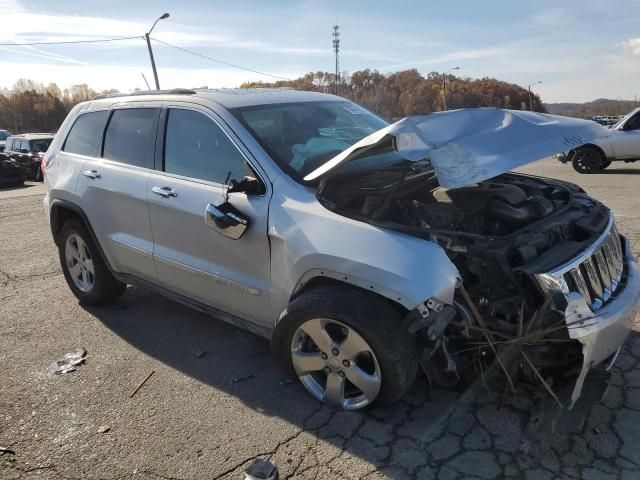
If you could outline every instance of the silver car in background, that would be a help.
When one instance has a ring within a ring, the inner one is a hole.
[[[611,211],[574,185],[559,181],[504,172],[537,159],[588,140],[593,122],[569,121],[546,115],[491,109],[462,110],[406,119],[392,125],[356,104],[332,95],[284,90],[228,90],[201,92],[177,90],[102,97],[76,106],[60,128],[45,158],[47,194],[44,203],[67,283],[82,304],[113,302],[131,284],[143,286],[270,339],[274,352],[314,397],[345,409],[358,409],[376,402],[395,402],[410,388],[420,364],[445,376],[469,374],[493,357],[489,346],[472,348],[468,355],[451,355],[483,340],[483,328],[503,338],[516,337],[521,316],[532,319],[528,329],[553,327],[554,344],[527,345],[527,356],[542,370],[576,372],[575,399],[590,367],[614,356],[628,334],[640,296],[640,275],[626,238],[618,234]]]

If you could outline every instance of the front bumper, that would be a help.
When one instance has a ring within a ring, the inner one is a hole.
[[[580,396],[585,378],[590,369],[610,357],[618,351],[631,331],[639,309],[640,299],[640,268],[631,250],[628,239],[622,235],[624,247],[624,255],[626,267],[624,282],[615,294],[615,298],[611,300],[595,313],[590,309],[584,297],[578,293],[573,292],[568,295],[568,303],[565,313],[570,338],[580,341],[583,345],[583,364],[572,395],[572,405]]]

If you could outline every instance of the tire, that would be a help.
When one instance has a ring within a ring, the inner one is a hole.
[[[278,323],[272,339],[273,352],[289,372],[298,377],[308,391],[317,399],[346,410],[357,410],[376,403],[391,403],[400,399],[411,386],[416,376],[418,365],[417,342],[402,325],[402,315],[381,297],[346,286],[342,287],[320,287],[304,293],[292,301]]]
[[[60,262],[66,281],[70,288],[81,304],[88,305],[95,305],[111,303],[125,292],[126,284],[119,281],[111,274],[100,253],[84,225],[74,219],[66,222],[57,238]]]
[[[600,151],[591,147],[584,147],[575,151],[572,157],[572,165],[575,171],[582,174],[587,174],[596,173],[600,171],[608,165],[604,166],[607,161],[606,159]]]
[[[606,160],[602,163],[601,168],[601,170],[603,170],[610,166],[612,162],[611,160]]]

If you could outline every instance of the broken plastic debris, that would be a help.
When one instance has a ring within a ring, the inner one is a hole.
[[[252,463],[245,471],[245,475],[244,480],[278,480],[278,471],[275,465],[265,459],[257,458]]]
[[[64,374],[69,373],[75,371],[78,366],[84,363],[86,359],[87,351],[83,348],[76,352],[71,353],[67,353],[62,359],[57,361],[58,369],[54,372],[57,374]]]
[[[5,453],[15,455],[15,453],[12,449],[5,447],[1,447],[0,445],[0,453]]]
[[[109,432],[111,427],[107,425],[103,425],[98,428],[97,433],[101,434]]]

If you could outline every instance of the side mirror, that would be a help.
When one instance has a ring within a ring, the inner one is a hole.
[[[245,176],[241,181],[232,180],[228,188],[228,193],[241,192],[245,193],[249,195],[256,194],[260,194],[264,193],[264,189],[261,183],[258,179],[249,176]]]

